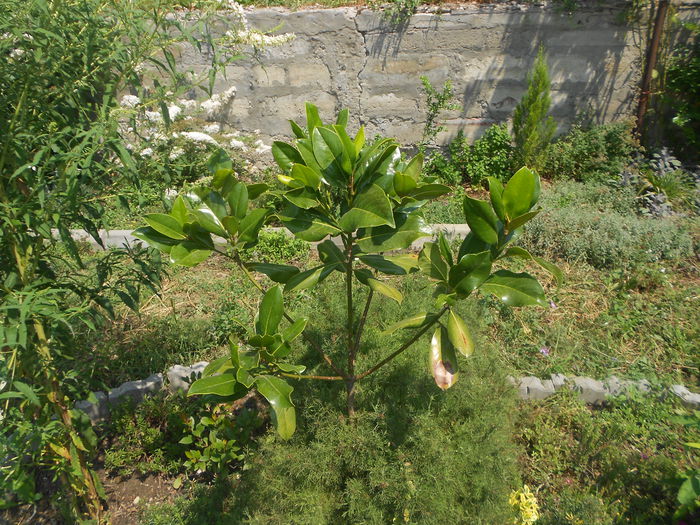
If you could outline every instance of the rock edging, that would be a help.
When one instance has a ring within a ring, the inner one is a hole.
[[[543,379],[533,376],[526,376],[518,378],[509,375],[506,380],[517,389],[518,396],[521,400],[532,401],[543,400],[565,387],[578,392],[582,402],[593,405],[602,405],[611,397],[622,395],[634,389],[647,395],[655,391],[647,379],[635,380],[620,379],[614,375],[603,381],[581,376],[567,376],[563,374],[552,374],[549,379]],[[144,379],[126,382],[106,393],[101,391],[93,392],[95,402],[84,400],[75,403],[76,408],[86,413],[94,425],[111,417],[111,408],[129,400],[137,404],[141,402],[148,396],[160,391],[165,385],[163,374],[154,374]],[[192,381],[201,375],[208,362],[200,361],[190,366],[176,365],[169,368],[166,373],[168,389],[172,392],[187,392]],[[674,384],[660,392],[663,395],[676,395],[686,407],[700,410],[700,393],[694,393],[681,384]]]

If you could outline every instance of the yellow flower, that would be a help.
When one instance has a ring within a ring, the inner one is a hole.
[[[536,522],[539,518],[539,506],[537,502],[536,496],[532,493],[527,485],[524,485],[522,489],[511,492],[509,499],[509,504],[514,507],[519,514],[520,515],[514,519],[514,525],[530,525]]]

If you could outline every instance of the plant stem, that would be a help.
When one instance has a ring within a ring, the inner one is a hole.
[[[338,381],[345,380],[345,377],[341,376],[329,376],[307,375],[295,374],[282,372],[280,375],[291,378],[296,379],[306,379],[317,380],[334,381]]]
[[[445,305],[436,317],[430,322],[417,331],[413,336],[394,352],[372,367],[359,375],[354,379],[359,380],[371,374],[392,360],[408,348],[430,328],[434,325],[449,308],[449,306]]]
[[[370,289],[368,295],[362,315],[355,335],[355,339],[353,347],[355,354],[359,350],[360,340],[361,342],[361,337],[373,296],[374,292],[372,289]]]
[[[347,309],[347,343],[348,353],[347,390],[347,405],[348,415],[351,419],[355,415],[354,390],[356,379],[354,376],[355,360],[355,347],[353,333],[354,318],[352,281],[353,277],[352,252],[353,239],[351,233],[344,239],[346,250],[346,256],[347,260],[346,267],[346,287]]]

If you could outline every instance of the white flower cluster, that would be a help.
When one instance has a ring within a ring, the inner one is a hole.
[[[121,106],[127,108],[133,108],[139,105],[141,101],[139,97],[134,95],[124,95],[121,100],[120,103]]]
[[[268,35],[258,30],[250,28],[244,9],[238,2],[231,0],[223,1],[223,7],[229,9],[237,20],[237,23],[232,21],[233,31],[227,31],[224,35],[229,44],[244,44],[251,45],[255,47],[276,46],[282,45],[294,39],[295,35],[291,33],[279,35]]]
[[[218,117],[221,111],[236,95],[236,87],[233,86],[221,93],[215,94],[209,99],[201,103],[200,107],[204,112],[207,119],[214,120]]]
[[[217,141],[214,138],[207,134],[202,132],[186,132],[174,133],[173,136],[174,138],[181,137],[193,142],[196,142],[214,145],[215,146],[219,145]]]

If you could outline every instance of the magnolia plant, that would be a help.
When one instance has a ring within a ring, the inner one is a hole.
[[[525,223],[538,215],[539,177],[525,167],[515,174],[505,187],[495,178],[489,178],[490,201],[464,198],[465,219],[471,230],[456,251],[442,234],[424,245],[418,256],[395,252],[408,249],[415,240],[432,235],[422,216],[423,205],[449,192],[450,188],[421,175],[423,156],[405,158],[392,138],[366,142],[363,127],[352,138],[347,131],[348,111],[341,111],[334,124],[323,124],[314,105],[306,104],[307,128],[290,121],[296,139],[292,143],[275,142],[271,151],[282,173],[278,177],[285,190],[272,190],[263,184],[246,184],[236,178],[231,162],[223,152],[214,155],[209,162],[211,182],[194,194],[177,197],[168,214],[152,214],[145,217],[148,226],[138,229],[134,235],[168,254],[173,263],[194,267],[215,252],[231,258],[263,294],[252,334],[243,340],[231,340],[229,354],[210,363],[190,388],[189,395],[214,395],[231,400],[242,396],[253,387],[270,402],[277,431],[285,439],[294,433],[296,422],[290,379],[312,379],[344,382],[347,390],[347,410],[353,416],[355,384],[397,357],[429,330],[433,330],[429,351],[431,372],[439,388],[447,389],[457,381],[458,353],[468,359],[475,347],[468,327],[454,307],[477,291],[494,295],[509,306],[546,305],[543,288],[533,276],[498,268],[504,259],[516,257],[533,262],[560,278],[557,267],[512,244]],[[293,341],[304,334],[308,319],[292,317],[285,309],[285,300],[302,290],[316,286],[336,271],[344,277],[347,307],[345,326],[346,364],[336,363],[315,339],[307,337],[333,375],[306,375],[304,366],[288,363]],[[356,359],[374,294],[380,294],[401,303],[403,295],[384,278],[421,272],[434,282],[434,310],[420,312],[391,326],[387,331],[412,330],[399,348],[365,370],[356,370]],[[318,263],[308,270],[289,265],[243,261],[243,250],[255,244],[262,226],[276,220],[298,238],[317,245]],[[266,191],[278,191],[287,205],[279,212],[253,204]],[[354,303],[356,287],[368,287],[367,300],[359,316]],[[257,280],[252,273],[264,274],[270,282],[268,287]]]

